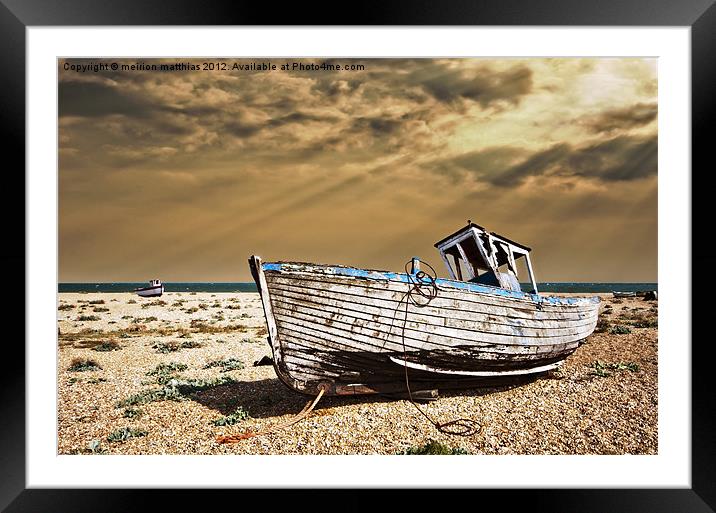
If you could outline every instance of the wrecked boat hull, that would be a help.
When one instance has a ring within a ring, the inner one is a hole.
[[[289,387],[299,392],[314,395],[323,387],[328,395],[386,393],[405,390],[406,372],[412,389],[473,387],[523,381],[560,365],[596,327],[600,298],[553,298],[466,282],[439,279],[435,281],[437,293],[425,306],[419,307],[410,302],[409,293],[416,277],[408,274],[364,270],[347,267],[285,262],[263,263],[259,257],[250,257],[249,264],[261,296],[277,375]]]

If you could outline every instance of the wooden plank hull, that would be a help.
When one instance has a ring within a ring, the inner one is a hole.
[[[313,396],[322,386],[331,395],[405,391],[406,373],[413,389],[487,386],[509,381],[518,382],[560,365],[596,327],[600,298],[558,298],[541,296],[476,284],[449,280],[424,281],[418,284],[435,292],[429,301],[418,292],[413,275],[313,264],[291,263],[262,263],[257,256],[248,260],[262,299],[277,375],[288,387]]]

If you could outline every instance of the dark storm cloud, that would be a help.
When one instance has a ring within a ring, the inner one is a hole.
[[[357,133],[368,132],[376,136],[382,136],[396,133],[400,128],[402,124],[401,120],[379,117],[358,117],[353,120],[351,127],[347,131]]]
[[[354,92],[363,82],[360,80],[355,79],[347,80],[339,80],[332,78],[318,78],[312,87],[312,91],[316,92],[328,98],[334,99],[342,95],[348,95]]]
[[[65,81],[58,84],[58,102],[59,116],[99,117],[114,114],[121,114],[134,117],[145,117],[156,107],[140,99],[124,93],[116,86],[112,86],[97,82],[83,82]]]
[[[230,121],[225,124],[224,127],[229,133],[237,137],[242,138],[247,138],[252,136],[256,134],[262,130],[263,126],[259,124],[245,123],[237,121]]]
[[[514,104],[519,102],[522,96],[529,94],[532,89],[532,72],[528,67],[521,65],[502,71],[496,71],[486,67],[482,67],[476,71],[469,73],[460,69],[452,69],[444,65],[434,63],[423,67],[408,75],[407,82],[421,85],[426,91],[439,101],[446,103],[454,103],[461,99],[477,102],[484,108],[490,107],[494,102],[503,101]]]
[[[521,184],[528,176],[544,175],[550,172],[563,176],[577,176],[596,179],[607,182],[638,180],[657,173],[657,154],[658,144],[656,136],[644,138],[622,136],[576,149],[565,143],[553,146],[546,150],[536,153],[520,163],[502,172],[484,177],[497,186],[509,186]]]
[[[312,122],[323,122],[330,123],[338,121],[338,118],[333,116],[322,116],[309,114],[297,111],[298,112],[293,112],[284,116],[273,118],[267,122],[265,126],[268,128],[278,127],[290,124],[300,124]]]
[[[609,110],[592,117],[585,118],[583,122],[591,132],[610,132],[616,130],[620,130],[635,128],[649,124],[657,118],[658,111],[658,107],[656,103],[638,103],[627,107]]]
[[[521,183],[526,177],[544,174],[544,173],[570,155],[571,149],[570,144],[562,143],[553,146],[543,151],[534,154],[522,162],[494,176],[487,176],[487,179],[491,181],[494,185],[503,186],[509,186]]]
[[[462,181],[469,175],[473,175],[493,185],[504,187],[515,186],[524,182],[529,176],[554,175],[565,177],[580,177],[600,180],[605,182],[630,181],[657,174],[657,154],[658,144],[656,136],[646,137],[621,136],[612,139],[576,148],[567,143],[556,144],[544,150],[536,152],[515,163],[516,160],[524,156],[526,150],[514,147],[497,147],[475,152],[466,153],[448,160],[434,161],[424,166],[434,172],[448,177],[455,181]]]
[[[464,181],[468,174],[479,176],[487,175],[501,169],[506,169],[521,158],[528,152],[524,149],[510,146],[501,146],[465,153],[451,159],[431,161],[423,165],[423,167],[449,178],[454,182]]]
[[[605,181],[629,181],[657,174],[658,139],[656,135],[646,138],[639,138],[622,136],[577,150],[568,158],[567,167],[575,175],[586,177],[598,178]]]
[[[293,124],[300,125],[311,123],[335,123],[340,119],[333,116],[322,116],[309,114],[301,112],[294,112],[286,115],[274,117],[262,122],[246,122],[239,120],[233,120],[225,122],[223,126],[229,133],[239,138],[249,138],[266,129],[273,129]]]

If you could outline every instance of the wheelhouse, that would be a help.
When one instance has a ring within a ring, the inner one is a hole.
[[[523,259],[532,289],[531,293],[537,294],[538,290],[529,256],[531,248],[518,243],[496,233],[488,231],[483,227],[469,221],[467,226],[445,238],[435,244],[453,280],[468,281],[503,288],[509,290],[521,291],[517,267],[519,259]]]

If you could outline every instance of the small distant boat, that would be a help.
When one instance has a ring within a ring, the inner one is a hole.
[[[622,298],[637,297],[638,293],[635,291],[624,292],[618,291],[613,291],[612,293],[614,298]]]
[[[613,291],[612,293],[614,298],[633,298],[640,297],[646,300],[657,300],[657,291],[653,290],[649,291],[633,291],[627,292]]]
[[[305,394],[345,395],[405,392],[408,378],[411,392],[490,385],[537,375],[558,367],[594,331],[598,317],[600,297],[552,297],[539,295],[529,256],[530,248],[469,222],[466,226],[435,244],[452,279],[441,279],[421,271],[419,258],[406,263],[405,273],[360,269],[346,266],[291,262],[262,262],[258,255],[249,258],[249,266],[261,296],[276,373],[289,388]],[[517,273],[517,259],[524,259],[531,286],[530,292],[522,292]]]
[[[158,297],[162,295],[164,291],[164,286],[161,281],[162,280],[154,279],[149,281],[149,286],[140,288],[135,288],[134,290],[136,294],[142,297]]]

